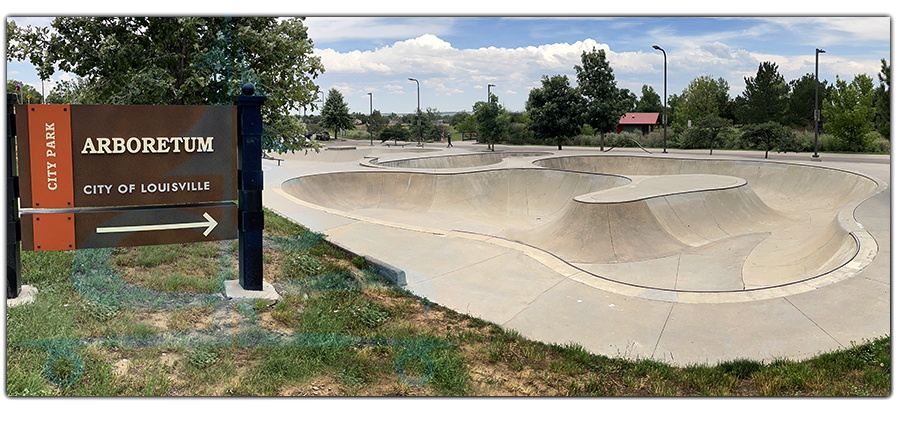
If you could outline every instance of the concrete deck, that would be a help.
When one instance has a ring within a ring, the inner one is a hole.
[[[267,207],[314,230],[347,249],[403,270],[408,290],[447,307],[515,329],[527,337],[553,343],[577,342],[594,353],[632,358],[654,358],[681,365],[739,359],[804,358],[890,333],[890,158],[886,156],[821,154],[823,162],[811,162],[808,154],[770,154],[766,161],[762,152],[708,152],[620,149],[601,154],[597,148],[513,147],[499,145],[493,154],[469,142],[415,148],[344,142],[358,149],[278,155],[284,162],[264,161],[265,188],[262,200]]]

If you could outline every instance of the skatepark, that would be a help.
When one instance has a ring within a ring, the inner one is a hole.
[[[808,154],[772,154],[765,160],[762,152],[643,151],[630,148],[601,153],[598,149],[500,146],[488,153],[483,145],[459,141],[454,148],[375,145],[349,141],[322,151],[279,155],[283,161],[264,161],[264,206],[327,236],[328,240],[355,253],[403,271],[397,284],[417,295],[457,311],[488,320],[535,340],[558,344],[577,343],[593,353],[634,359],[651,358],[681,365],[737,360],[801,359],[890,333],[890,161],[888,156],[822,154],[823,162],[811,162]]]

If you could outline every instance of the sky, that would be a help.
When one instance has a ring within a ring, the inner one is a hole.
[[[314,54],[320,57],[326,71],[315,80],[324,94],[333,88],[341,92],[351,112],[369,113],[371,99],[373,108],[384,113],[413,113],[419,101],[422,109],[434,108],[442,112],[471,111],[474,103],[487,99],[488,84],[508,111],[524,111],[529,91],[540,86],[542,76],[565,75],[576,86],[574,66],[580,64],[581,52],[604,49],[620,88],[627,88],[639,97],[643,85],[651,86],[658,94],[680,94],[692,79],[705,74],[728,81],[732,99],[743,92],[746,78],[754,76],[761,62],[774,62],[787,81],[815,72],[816,47],[827,51],[819,56],[819,78],[833,84],[837,76],[846,81],[865,72],[877,83],[881,59],[891,59],[891,17],[885,13],[867,16],[708,16],[611,16],[572,15],[567,17],[525,16],[454,16],[449,14],[424,16],[310,16],[304,21],[314,45]],[[41,84],[31,64],[7,61],[7,79],[19,79],[41,91]],[[7,20],[16,20],[18,24],[49,25],[51,18],[20,18],[7,15]],[[43,84],[47,94],[55,83],[76,76],[58,72]],[[653,49],[658,44],[666,53]]]

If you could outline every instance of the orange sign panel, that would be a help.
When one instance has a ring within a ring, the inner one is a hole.
[[[28,123],[32,202],[36,208],[72,208],[74,200],[74,185],[72,155],[70,105],[28,105]]]

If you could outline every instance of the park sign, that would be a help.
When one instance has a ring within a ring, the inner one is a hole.
[[[82,105],[16,105],[18,162],[20,179],[21,208],[81,208],[189,204],[237,200],[237,149],[236,106]]]
[[[23,209],[22,220],[22,248],[28,250],[51,250],[178,243],[237,238],[237,141],[237,106],[80,105],[16,105],[17,148],[20,204]]]

